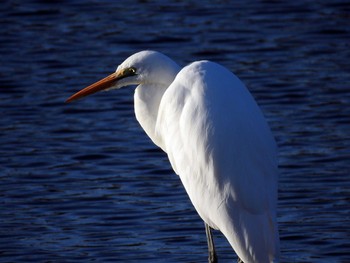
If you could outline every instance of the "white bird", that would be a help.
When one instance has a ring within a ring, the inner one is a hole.
[[[125,86],[137,85],[134,96],[135,115],[139,123],[154,143],[166,152],[172,167],[181,180],[193,205],[205,223],[209,250],[209,262],[218,262],[212,237],[211,228],[220,230],[227,239],[238,256],[240,262],[279,262],[279,236],[276,218],[278,169],[276,144],[269,127],[260,109],[247,89],[237,76],[221,65],[208,61],[200,61],[194,62],[181,69],[174,61],[159,52],[151,51],[141,51],[129,57],[117,68],[116,72],[76,93],[66,100],[70,102],[98,91],[109,89],[118,89]]]

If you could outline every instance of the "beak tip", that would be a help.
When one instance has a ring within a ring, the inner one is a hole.
[[[66,104],[67,104],[73,101],[74,100],[70,97],[63,102]]]

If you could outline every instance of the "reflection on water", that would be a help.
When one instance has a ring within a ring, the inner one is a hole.
[[[133,111],[133,89],[126,89],[98,95],[66,106],[62,102],[72,93],[113,71],[122,60],[134,52],[144,49],[153,49],[165,53],[182,65],[194,60],[205,59],[215,60],[233,70],[247,85],[261,106],[271,125],[279,145],[281,166],[279,216],[283,262],[350,262],[349,221],[349,100],[349,5],[344,1],[328,1],[306,2],[290,1],[271,3],[267,1],[247,3],[177,1],[173,3],[140,1],[136,3],[100,1],[87,4],[77,0],[64,4],[56,2],[23,4],[16,1],[8,1],[1,6],[0,85],[0,145],[1,183],[0,250],[2,262],[79,262],[86,261],[109,262],[205,262],[207,258],[206,242],[203,224],[192,207],[180,182],[172,171],[165,155],[152,144],[136,122]],[[215,233],[219,257],[224,262],[232,262],[235,256],[225,239],[219,233]]]

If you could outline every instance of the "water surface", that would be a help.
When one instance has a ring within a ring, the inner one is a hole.
[[[136,122],[133,111],[133,88],[99,94],[73,104],[65,105],[64,100],[74,92],[112,72],[129,55],[139,50],[150,49],[162,51],[183,66],[194,60],[209,59],[221,63],[237,74],[248,87],[264,111],[279,145],[280,159],[279,210],[278,218],[280,229],[282,262],[350,262],[349,203],[350,199],[349,156],[350,140],[349,136],[350,6],[346,1],[203,1],[177,1],[169,3],[162,1],[77,1],[34,2],[6,1],[1,5],[0,32],[0,168],[0,262],[207,262],[207,252],[204,225],[193,208],[178,178],[173,172],[164,153],[155,147]],[[220,262],[233,262],[235,255],[225,239],[215,231],[215,236]]]

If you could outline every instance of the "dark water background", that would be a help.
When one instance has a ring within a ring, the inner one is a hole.
[[[76,91],[114,71],[118,64],[134,52],[145,49],[159,50],[171,57],[181,65],[200,59],[211,59],[224,65],[236,73],[246,84],[262,108],[272,128],[280,149],[279,222],[280,227],[282,262],[350,262],[350,182],[349,178],[350,116],[350,5],[348,1],[88,1],[4,1],[0,7],[0,262],[207,262],[207,249],[203,223],[194,210],[177,176],[173,173],[165,155],[152,144],[135,120],[133,110],[133,88],[99,94],[73,104],[65,105],[63,100]],[[235,255],[225,239],[216,231],[215,236],[220,262],[234,262]]]

